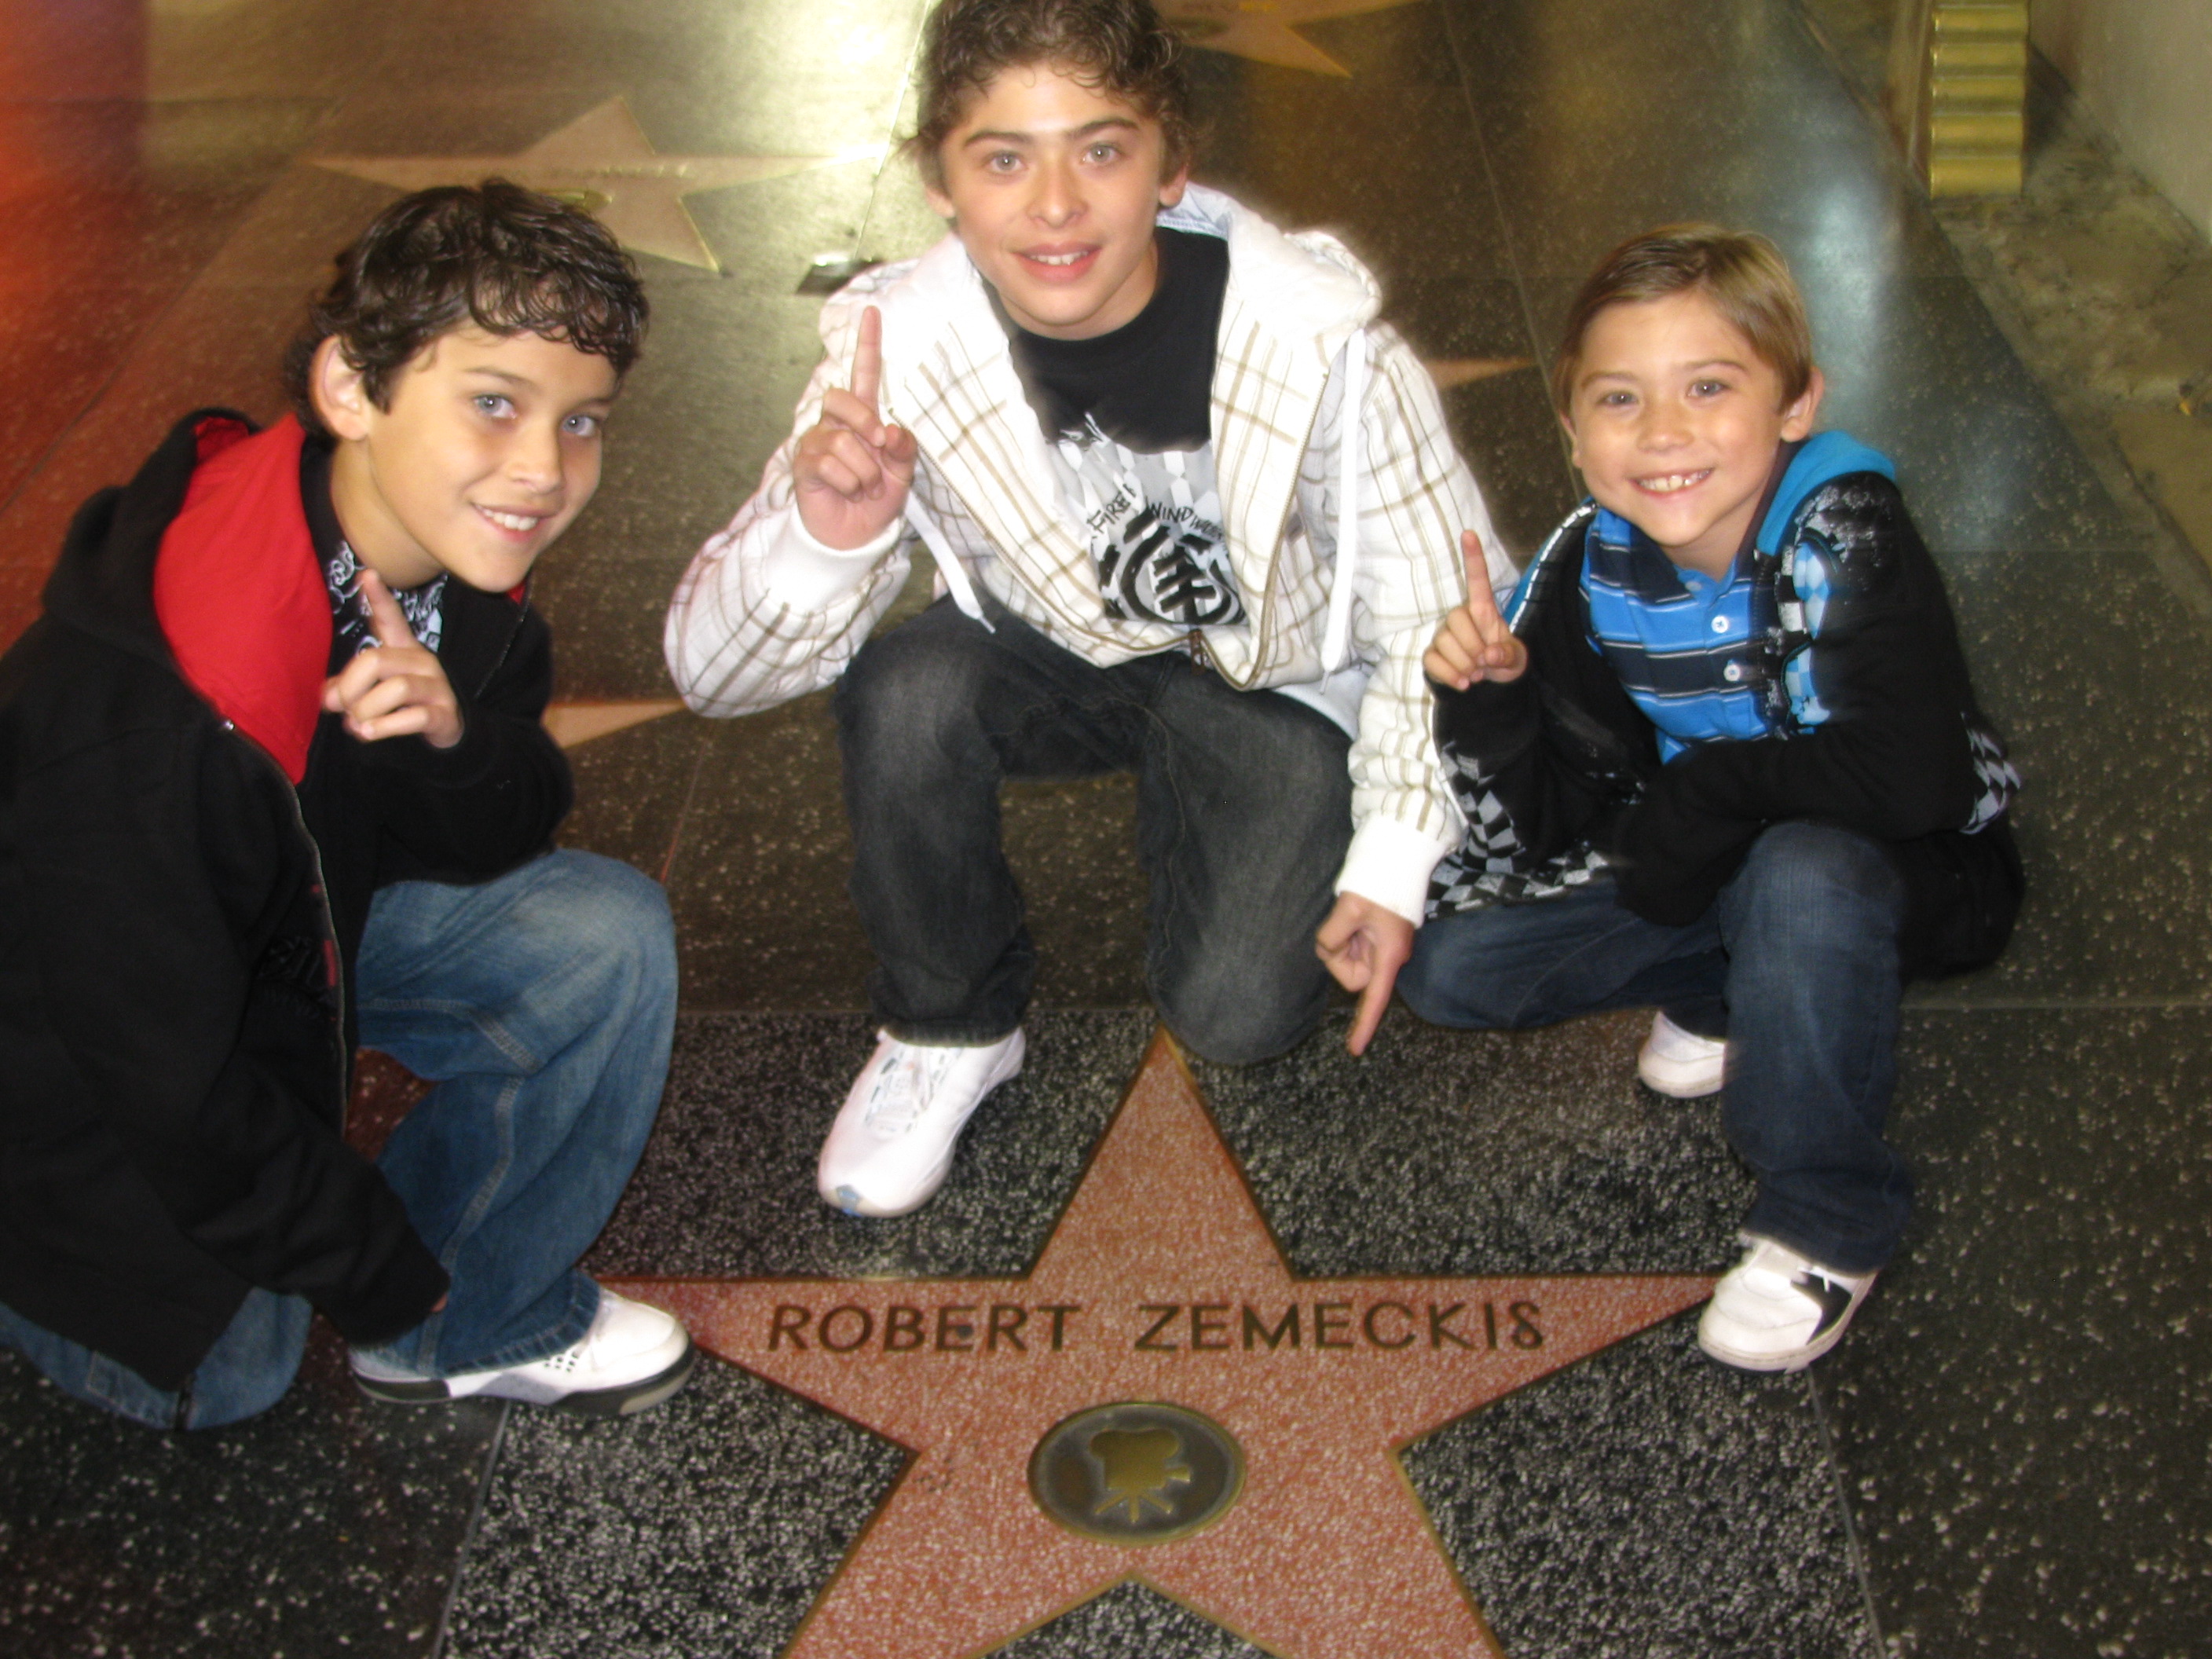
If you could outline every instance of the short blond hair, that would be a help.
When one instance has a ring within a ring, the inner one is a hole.
[[[1774,243],[1761,234],[1698,222],[1662,226],[1630,238],[1610,252],[1579,290],[1571,307],[1551,374],[1551,391],[1560,414],[1570,416],[1583,342],[1596,316],[1611,307],[1656,300],[1687,291],[1701,291],[1782,381],[1784,408],[1796,403],[1808,388],[1814,367],[1810,331],[1802,296],[1784,257]]]

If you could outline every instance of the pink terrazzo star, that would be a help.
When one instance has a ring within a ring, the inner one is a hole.
[[[1712,1280],[1696,1276],[1302,1279],[1291,1275],[1188,1073],[1164,1035],[1158,1037],[1032,1274],[1017,1280],[616,1280],[617,1287],[678,1311],[702,1347],[902,1443],[914,1460],[798,1632],[786,1659],[950,1659],[986,1652],[1124,1582],[1136,1579],[1284,1659],[1462,1659],[1504,1654],[1449,1563],[1396,1455],[1412,1439],[1703,1300]],[[1219,1517],[1188,1536],[1146,1544],[1109,1543],[1066,1529],[1030,1496],[1029,1461],[1048,1431],[1078,1412],[1120,1401],[1164,1401],[1199,1413],[1233,1436],[1245,1457],[1243,1491]]]

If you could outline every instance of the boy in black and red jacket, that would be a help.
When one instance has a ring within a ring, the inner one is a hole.
[[[637,275],[608,234],[581,214],[507,184],[410,196],[386,211],[344,255],[286,366],[297,414],[264,432],[222,410],[185,419],[123,489],[101,491],[77,514],[36,622],[0,665],[0,1336],[67,1391],[149,1425],[206,1427],[252,1415],[284,1393],[318,1309],[349,1339],[355,1376],[374,1397],[420,1402],[480,1394],[606,1413],[641,1408],[680,1387],[692,1358],[688,1337],[669,1316],[606,1293],[574,1267],[627,1182],[659,1105],[674,1012],[672,931],[659,888],[623,865],[549,847],[572,796],[567,763],[539,721],[550,690],[550,633],[527,599],[530,568],[597,488],[604,418],[638,349],[647,311]],[[356,1037],[437,1082],[372,1165],[340,1133]]]
[[[1903,980],[1988,963],[2006,943],[2022,889],[2005,815],[2018,781],[1974,699],[1941,577],[1906,514],[1889,460],[1840,433],[1812,434],[1822,389],[1800,296],[1778,252],[1760,236],[1680,225],[1632,239],[1609,255],[1571,309],[1553,390],[1590,495],[1532,562],[1505,615],[1477,582],[1428,650],[1438,748],[1469,832],[1436,873],[1430,913],[1398,988],[1417,1013],[1451,1026],[1529,1027],[1607,1008],[1657,1006],[1638,1070],[1650,1087],[1681,1097],[1723,1092],[1723,1127],[1759,1182],[1739,1263],[1720,1280],[1698,1332],[1709,1355],[1746,1370],[1797,1370],[1833,1346],[1898,1243],[1911,1200],[1906,1169],[1883,1138]]]

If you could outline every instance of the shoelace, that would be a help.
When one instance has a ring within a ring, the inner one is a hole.
[[[932,1051],[911,1045],[880,1073],[865,1120],[868,1127],[887,1139],[908,1132],[926,1111],[945,1069],[958,1051],[949,1048]]]

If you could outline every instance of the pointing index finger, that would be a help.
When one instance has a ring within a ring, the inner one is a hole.
[[[1479,617],[1496,617],[1498,614],[1495,594],[1491,584],[1486,550],[1479,532],[1469,528],[1462,532],[1462,550],[1469,609]]]
[[[419,643],[402,610],[386,583],[374,570],[363,566],[357,577],[357,587],[368,609],[373,634],[381,647],[410,646]]]
[[[866,307],[861,316],[850,386],[852,395],[865,404],[872,415],[878,413],[878,399],[881,374],[881,314],[877,307]]]

